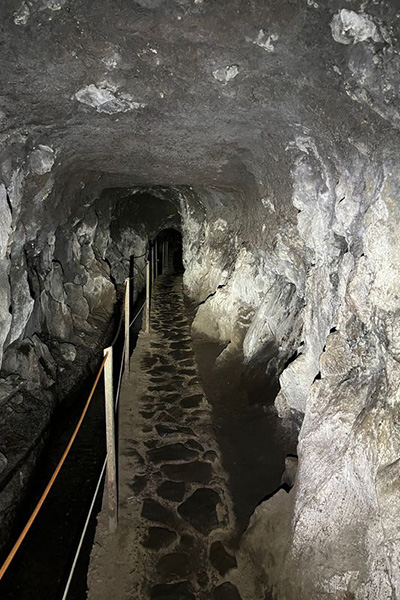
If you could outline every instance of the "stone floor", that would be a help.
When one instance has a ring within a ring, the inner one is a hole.
[[[109,599],[162,600],[241,600],[235,577],[236,558],[230,547],[234,521],[226,474],[221,466],[219,453],[212,427],[211,408],[203,392],[194,356],[189,319],[184,305],[182,277],[166,274],[157,279],[153,295],[152,330],[150,334],[141,332],[131,362],[131,373],[122,390],[119,428],[120,504],[119,527],[115,536],[107,533],[107,510],[101,511],[89,572],[89,598],[97,600]]]

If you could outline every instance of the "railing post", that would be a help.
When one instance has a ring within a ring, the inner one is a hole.
[[[130,277],[130,305],[132,308],[134,303],[135,283],[135,259],[134,255],[131,256]]]
[[[150,333],[150,320],[151,300],[151,295],[150,291],[151,281],[151,259],[150,255],[146,265],[146,333]]]
[[[155,277],[155,254],[154,241],[151,245],[151,278],[152,282],[154,281]]]
[[[130,366],[130,281],[129,276],[125,281],[124,309],[124,317],[125,321],[124,324],[124,330],[125,334],[124,339],[124,346],[125,350],[124,359],[124,367],[126,376],[130,375],[129,374]]]
[[[105,349],[103,355],[107,356],[104,367],[105,403],[106,433],[107,459],[107,483],[108,499],[109,521],[109,529],[111,533],[115,532],[117,528],[118,516],[118,512],[116,458],[115,425],[114,395],[113,390],[113,350],[112,346]]]
[[[159,273],[158,272],[158,240],[156,236],[155,241],[155,250],[154,248],[155,256],[155,277],[157,278]]]

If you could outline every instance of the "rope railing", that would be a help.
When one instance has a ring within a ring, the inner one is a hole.
[[[68,444],[52,476],[43,493],[21,533],[0,569],[0,582],[3,577],[26,536],[34,522],[48,495],[55,482],[60,471],[65,461],[76,438],[88,409],[107,360],[108,355],[105,355],[103,359],[90,393],[80,417]]]
[[[106,423],[107,453],[101,470],[69,575],[62,599],[66,600],[72,579],[101,484],[104,474],[107,468],[108,504],[111,531],[115,531],[117,526],[118,512],[117,507],[115,421],[119,400],[124,370],[129,377],[130,343],[130,330],[146,305],[146,331],[150,330],[150,308],[151,284],[153,280],[159,273],[156,243],[151,244],[150,239],[146,253],[132,259],[148,256],[145,266],[146,274],[146,299],[132,320],[130,320],[130,285],[133,278],[129,277],[125,280],[125,290],[123,308],[116,333],[110,346],[104,350],[102,361],[89,395],[76,426],[50,480],[36,505],[25,526],[0,569],[0,582],[4,576],[32,526],[55,482],[78,434],[91,402],[101,376],[104,372]],[[120,334],[124,320],[125,322],[125,333],[116,394],[114,400],[113,377],[113,348]],[[168,261],[168,242],[164,241],[162,245],[162,272],[165,271]]]

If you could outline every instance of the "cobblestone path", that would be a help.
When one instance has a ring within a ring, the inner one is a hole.
[[[229,546],[234,525],[225,472],[222,468],[212,429],[211,408],[204,395],[197,371],[190,332],[190,326],[184,303],[181,276],[166,274],[157,279],[153,296],[152,330],[149,335],[141,331],[131,363],[130,381],[123,386],[119,429],[120,449],[120,515],[118,532],[114,536],[108,535],[106,511],[101,512],[89,573],[89,599],[126,600],[240,600],[239,592],[233,583],[236,560]]]

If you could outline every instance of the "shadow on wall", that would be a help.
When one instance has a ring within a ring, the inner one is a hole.
[[[239,351],[221,354],[223,346],[214,340],[198,335],[194,337],[196,358],[205,392],[212,408],[214,430],[221,451],[223,465],[229,476],[234,511],[237,521],[237,536],[246,529],[251,515],[258,504],[282,486],[282,478],[288,453],[295,454],[297,441],[297,428],[286,429],[276,413],[273,403],[279,388],[276,372],[266,372],[265,365],[273,359],[276,353],[273,347],[265,347],[248,365],[244,364],[242,355]]]

